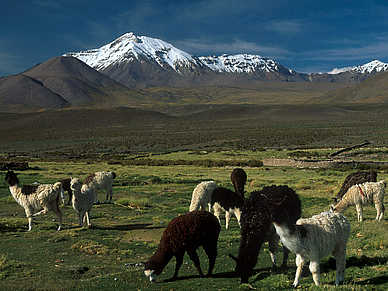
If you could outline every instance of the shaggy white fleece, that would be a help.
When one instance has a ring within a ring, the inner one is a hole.
[[[211,210],[211,195],[214,189],[218,187],[215,181],[203,181],[194,188],[192,195],[191,203],[188,211],[207,210],[206,207],[208,204],[208,208],[210,212]]]
[[[73,192],[72,201],[72,205],[78,216],[79,227],[82,227],[86,219],[87,224],[91,226],[90,219],[90,212],[94,203],[94,194],[93,190],[86,185],[82,185],[78,178],[72,178],[70,183],[70,187]]]
[[[350,232],[350,224],[346,218],[341,214],[330,211],[327,211],[309,218],[303,219],[299,219],[296,224],[291,228],[285,223],[279,224],[273,221],[276,231],[281,239],[283,245],[296,254],[296,261],[297,269],[293,286],[298,287],[303,267],[306,260],[310,260],[309,268],[313,276],[314,283],[319,286],[319,265],[320,259],[332,254],[336,261],[337,276],[336,277],[336,285],[344,281],[346,262],[346,246]]]
[[[348,189],[348,190],[344,195],[341,200],[336,206],[332,207],[333,211],[342,213],[344,211],[349,207],[355,205],[357,211],[358,217],[358,221],[363,222],[363,206],[373,203],[375,206],[377,213],[376,220],[381,221],[383,217],[385,209],[384,204],[384,200],[386,181],[382,180],[378,182],[366,182],[362,184],[354,185]]]
[[[98,190],[106,189],[106,198],[105,202],[108,202],[108,197],[110,197],[110,201],[112,200],[113,192],[113,181],[116,175],[112,172],[100,171],[102,172],[97,172],[90,176],[86,178],[85,182],[83,183],[85,184],[94,191],[95,201],[95,203],[99,203],[98,202],[97,196]]]

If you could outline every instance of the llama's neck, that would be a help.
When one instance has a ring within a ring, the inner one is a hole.
[[[298,229],[299,228],[295,228],[293,231],[286,225],[282,225],[274,223],[273,224],[276,230],[276,233],[279,235],[283,245],[288,248],[288,249],[294,253],[299,253],[302,248],[302,235]]]
[[[16,202],[20,204],[20,202],[21,188],[19,184],[14,184],[16,185],[10,186],[9,187],[11,194],[16,201]]]
[[[347,200],[349,199],[343,199],[334,207],[334,211],[337,212],[341,213],[347,209],[350,205],[351,203]]]
[[[169,252],[165,252],[167,251],[161,250],[158,246],[158,248],[150,260],[152,261],[153,269],[154,269],[156,274],[158,275],[161,274],[166,265],[167,265],[172,258],[174,256]]]

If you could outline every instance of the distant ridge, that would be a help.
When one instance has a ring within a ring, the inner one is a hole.
[[[166,86],[219,86],[225,84],[229,86],[240,86],[252,81],[310,82],[331,82],[349,84],[357,84],[380,72],[388,70],[388,64],[376,60],[364,65],[339,69],[335,69],[328,73],[310,74],[299,73],[282,65],[276,61],[253,54],[245,54],[213,56],[202,56],[198,57],[185,52],[162,40],[145,36],[138,36],[130,32],[99,48],[78,52],[70,52],[64,55],[76,57],[95,69],[115,80],[129,87]],[[229,78],[230,74],[236,78]]]
[[[328,93],[312,101],[312,103],[332,104],[339,103],[388,103],[388,72],[382,72],[371,77],[363,82],[351,87],[338,89]]]
[[[205,57],[197,57],[185,52],[162,40],[143,36],[137,36],[132,33],[128,33],[99,48],[80,52],[73,52],[65,54],[65,56],[72,56],[81,60],[93,68],[103,73],[113,79],[127,86],[134,87],[157,86],[193,86],[202,85],[204,80],[207,86],[223,84],[226,75],[234,74],[240,76],[232,83],[227,83],[233,86],[239,85],[246,80],[275,81],[308,81],[307,75],[298,73],[283,66],[275,61],[255,55],[244,54],[238,55],[228,55]]]

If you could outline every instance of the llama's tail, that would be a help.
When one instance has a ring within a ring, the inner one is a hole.
[[[378,182],[382,184],[383,184],[384,187],[386,187],[387,183],[385,180],[382,180]]]
[[[111,172],[113,180],[114,179],[116,178],[116,173],[115,172]]]

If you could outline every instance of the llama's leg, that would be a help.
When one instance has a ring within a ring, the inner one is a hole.
[[[363,208],[361,204],[356,204],[356,208],[358,216],[358,221],[361,222],[363,221]]]
[[[28,231],[31,231],[32,227],[32,219],[33,221],[32,215],[27,213],[27,212],[26,210],[26,214],[28,221]]]
[[[240,221],[241,217],[241,213],[240,209],[236,208],[235,210],[234,208],[234,214],[238,222],[240,228],[241,228],[241,224]]]
[[[208,203],[208,207],[210,213],[211,211],[211,203]]]
[[[89,216],[90,210],[88,210],[85,214],[86,221],[88,226],[90,226],[91,225]]]
[[[375,201],[375,206],[377,213],[376,220],[380,221],[382,220],[385,209],[384,205],[383,205],[382,201],[377,201],[376,203]]]
[[[61,187],[60,192],[61,199],[63,203],[63,205],[66,205],[64,191],[63,187]]]
[[[201,269],[200,264],[199,258],[197,254],[195,249],[189,249],[191,250],[187,250],[187,252],[190,258],[194,263],[195,266],[199,273],[202,278],[203,274],[203,273]]]
[[[221,225],[220,216],[221,212],[221,208],[219,204],[217,203],[216,202],[213,206],[214,211],[214,215],[216,216],[218,220],[220,225]]]
[[[176,265],[174,274],[172,278],[170,279],[174,280],[177,279],[179,269],[183,262],[183,259],[184,253],[178,253],[180,254],[176,254]]]
[[[231,215],[230,211],[227,211],[226,209],[225,213],[226,225],[226,229],[230,228],[229,227],[230,215]]]
[[[336,283],[337,287],[341,282],[343,282],[345,277],[346,261],[346,247],[347,241],[342,241],[344,242],[339,242],[332,253],[332,254],[336,261],[336,272],[337,270],[336,279]]]
[[[69,206],[72,202],[72,196],[73,194],[71,190],[69,192],[68,190],[69,199],[68,204]]]
[[[99,202],[97,198],[97,191],[98,193],[97,189],[93,189],[94,194],[95,198],[95,204],[99,204]]]
[[[107,190],[107,196],[109,191],[109,202],[110,204],[112,202],[113,194],[112,184],[109,188],[108,192]]]
[[[283,260],[281,268],[284,269],[287,267],[287,263],[289,254],[290,253],[289,249],[284,246],[283,247]]]
[[[334,256],[336,261],[336,282],[335,280],[336,286],[337,286],[344,281],[346,265],[346,249],[345,252],[342,254],[336,255],[333,253]]]
[[[36,217],[34,216],[38,216],[42,214],[45,214],[49,211],[46,209],[44,209],[32,215],[32,216]]]
[[[269,246],[269,250],[271,259],[273,265],[273,269],[276,269],[277,266],[276,261],[276,254],[278,246],[278,236],[277,238],[275,234],[268,239]]]
[[[209,268],[206,276],[211,276],[215,263],[217,255],[218,255],[217,248],[218,235],[215,235],[212,239],[208,240],[203,246],[203,248],[208,257],[209,261]]]
[[[297,254],[296,259],[296,264],[297,268],[293,285],[295,288],[299,285],[300,279],[302,272],[305,261],[304,260],[299,254]]]
[[[310,271],[312,274],[315,285],[319,286],[319,261],[311,260],[310,263],[309,267]]]
[[[84,214],[81,210],[79,213],[78,211],[78,219],[79,227],[83,227],[83,218]]]
[[[59,205],[57,205],[57,207],[56,211],[54,211],[56,214],[58,218],[58,224],[59,222],[58,230],[61,230],[62,224],[62,213],[60,207],[59,209]]]
[[[60,207],[60,198],[58,194],[58,199],[52,202],[47,206],[49,206],[47,210],[47,212],[50,211],[52,211],[57,215],[59,224],[58,230],[61,230],[62,224],[62,213]]]

